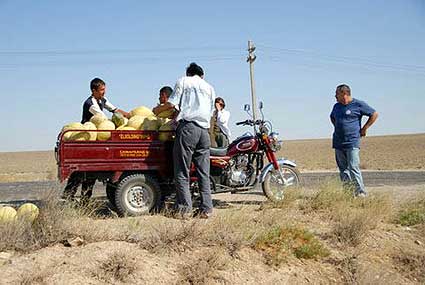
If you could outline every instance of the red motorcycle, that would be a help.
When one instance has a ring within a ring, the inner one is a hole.
[[[264,120],[264,116],[262,110],[262,104],[260,101],[260,110],[262,115],[262,119],[256,120],[249,119],[241,122],[237,122],[236,125],[245,125],[254,127],[254,134],[246,133],[236,139],[226,148],[210,148],[210,176],[212,193],[233,192],[247,191],[252,190],[261,184],[263,192],[267,198],[273,201],[279,201],[283,199],[285,190],[291,187],[296,187],[300,185],[300,174],[294,162],[283,158],[277,159],[275,153],[281,149],[282,143],[278,138],[278,133],[272,131],[272,125],[270,121]],[[245,111],[250,115],[250,105],[245,105]],[[264,164],[264,156],[266,156],[268,161],[267,165]],[[196,184],[195,180],[192,184],[196,191]]]

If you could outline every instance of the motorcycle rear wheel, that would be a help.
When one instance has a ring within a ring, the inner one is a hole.
[[[280,165],[279,170],[283,174],[284,182],[277,170],[273,169],[267,173],[262,185],[263,192],[266,197],[273,202],[279,202],[283,200],[285,195],[284,192],[289,189],[299,187],[301,183],[299,171],[294,167],[287,165]]]

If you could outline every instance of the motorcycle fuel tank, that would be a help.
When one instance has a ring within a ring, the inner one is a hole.
[[[238,153],[254,152],[258,150],[258,143],[257,139],[253,136],[243,136],[239,138],[238,138],[228,146],[228,156],[232,156],[237,154]]]

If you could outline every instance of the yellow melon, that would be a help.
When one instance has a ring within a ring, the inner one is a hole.
[[[147,117],[143,122],[140,129],[150,131],[155,131],[159,129],[162,124],[162,121],[157,119],[156,117],[150,116],[151,117]]]
[[[13,207],[7,206],[2,206],[4,207],[0,207],[0,223],[9,223],[15,221],[16,216],[17,212],[16,211]]]
[[[108,120],[107,116],[106,115],[102,113],[98,113],[98,114],[93,115],[90,120],[90,122],[94,123],[96,126],[97,128],[98,126],[98,125],[104,121]]]
[[[97,128],[95,124],[91,122],[87,122],[83,124],[84,128],[88,130],[97,130]],[[90,135],[89,136],[88,140],[93,141],[95,141],[97,138],[97,132],[86,132]]]
[[[75,140],[81,137],[80,132],[76,131],[76,132],[69,131],[70,130],[80,130],[84,129],[83,125],[82,124],[77,122],[73,122],[66,125],[62,128],[62,132],[68,131],[63,135],[63,140],[68,141]]]
[[[154,114],[153,113],[152,110],[144,106],[140,106],[130,111],[130,117],[132,117],[138,115],[143,117],[147,117]]]
[[[164,124],[159,128],[159,137],[158,135],[159,140],[164,141],[169,141],[174,139],[175,138],[175,134],[173,131],[175,130],[176,126],[174,121],[169,119],[166,119]]]
[[[127,120],[126,122],[125,118],[126,119],[121,113],[115,112],[117,113],[114,113],[111,120],[112,120],[113,123],[114,121],[115,126],[118,127],[124,125],[129,121]]]
[[[140,129],[142,124],[145,119],[145,117],[137,115],[133,116],[128,120],[127,126],[135,128],[136,130]]]
[[[98,129],[99,130],[115,130],[115,125],[112,121],[106,120],[99,124]],[[97,135],[97,140],[103,141],[108,140],[111,136],[111,132],[98,132]]]
[[[32,222],[37,218],[39,214],[39,210],[37,206],[35,204],[29,203],[25,203],[18,208],[17,215],[18,219],[21,219],[27,221]]]

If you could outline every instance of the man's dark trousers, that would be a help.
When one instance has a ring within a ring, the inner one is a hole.
[[[201,198],[200,212],[211,213],[213,208],[211,194],[209,175],[210,171],[210,140],[208,130],[201,127],[193,122],[181,120],[177,128],[173,152],[175,185],[177,194],[177,210],[183,213],[188,213],[192,211],[192,201],[189,186],[191,161],[195,164]]]

